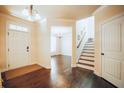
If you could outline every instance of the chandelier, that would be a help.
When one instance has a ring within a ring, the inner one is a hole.
[[[39,14],[37,9],[33,7],[35,6],[31,5],[23,9],[22,13],[25,17],[26,18],[31,21],[37,21],[41,19],[41,18],[40,14]]]

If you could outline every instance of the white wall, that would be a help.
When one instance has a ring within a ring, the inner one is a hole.
[[[50,52],[50,31],[48,29],[48,21],[46,20],[42,20],[37,26],[38,30],[37,28],[38,32],[38,62],[37,63],[42,66],[46,68],[50,68],[51,66],[51,59],[50,55],[51,57]]]
[[[61,39],[61,54],[63,55],[72,56],[72,34],[71,33],[63,35],[63,37]]]
[[[86,33],[87,31],[88,37],[89,38],[94,38],[94,32],[95,34],[94,27],[95,27],[94,20],[94,16],[92,16],[81,20],[77,20],[76,23],[76,44],[77,46],[81,38],[79,40],[78,39],[78,35],[80,35],[80,37],[82,37],[85,31]],[[81,31],[83,31],[82,35],[81,32]]]
[[[90,17],[89,17],[86,19],[87,25],[88,36],[89,35],[88,37],[90,38],[94,38],[94,32],[95,34],[94,27],[95,27],[94,20],[94,16]]]
[[[51,39],[51,48],[54,47],[55,49],[55,51],[51,51],[51,56],[58,55],[63,55],[72,56],[72,27],[62,26],[55,26],[51,27],[51,37],[56,38],[56,44],[53,40],[53,43]],[[60,33],[62,34],[61,38],[58,37],[59,32]]]
[[[50,39],[52,40],[50,40],[51,44],[50,49],[51,47],[50,52],[51,50],[51,55],[56,55],[56,51],[57,43],[56,36],[52,35],[51,35]]]
[[[86,30],[87,28],[87,23],[85,19],[82,20],[80,20],[76,21],[76,46],[77,46],[81,39],[81,38],[84,34],[84,32],[88,31]],[[80,35],[80,39],[78,39],[78,35]],[[81,33],[82,31],[82,35]]]
[[[51,47],[54,46],[55,50],[56,51],[51,51],[51,56],[62,54],[60,53],[61,51],[61,42],[60,38],[57,37],[53,35],[50,36],[53,37],[56,39],[56,44],[52,42],[52,39],[51,42]]]

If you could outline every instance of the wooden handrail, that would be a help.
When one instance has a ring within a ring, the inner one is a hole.
[[[83,40],[86,33],[85,31],[84,34],[81,39],[77,47],[78,48],[79,48]]]

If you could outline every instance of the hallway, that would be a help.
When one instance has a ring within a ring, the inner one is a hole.
[[[52,6],[50,5],[21,5],[23,6],[15,5],[0,5],[0,67],[0,87],[27,88],[61,88],[111,88],[116,87],[120,88],[124,87],[124,25],[124,6],[100,5],[72,5],[74,6],[64,5],[61,6],[57,5]],[[32,67],[33,71],[28,68]],[[9,72],[9,77],[6,72]]]

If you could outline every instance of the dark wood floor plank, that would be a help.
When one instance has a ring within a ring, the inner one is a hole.
[[[66,56],[58,55],[60,56],[55,56],[51,58],[51,70],[45,69],[39,69],[26,74],[22,75],[19,77],[15,77],[4,81],[3,83],[4,87],[8,87],[23,88],[113,88],[114,86],[103,79],[97,76],[93,73],[93,71],[88,70],[76,67],[75,68],[71,68],[71,57],[67,56]]]

